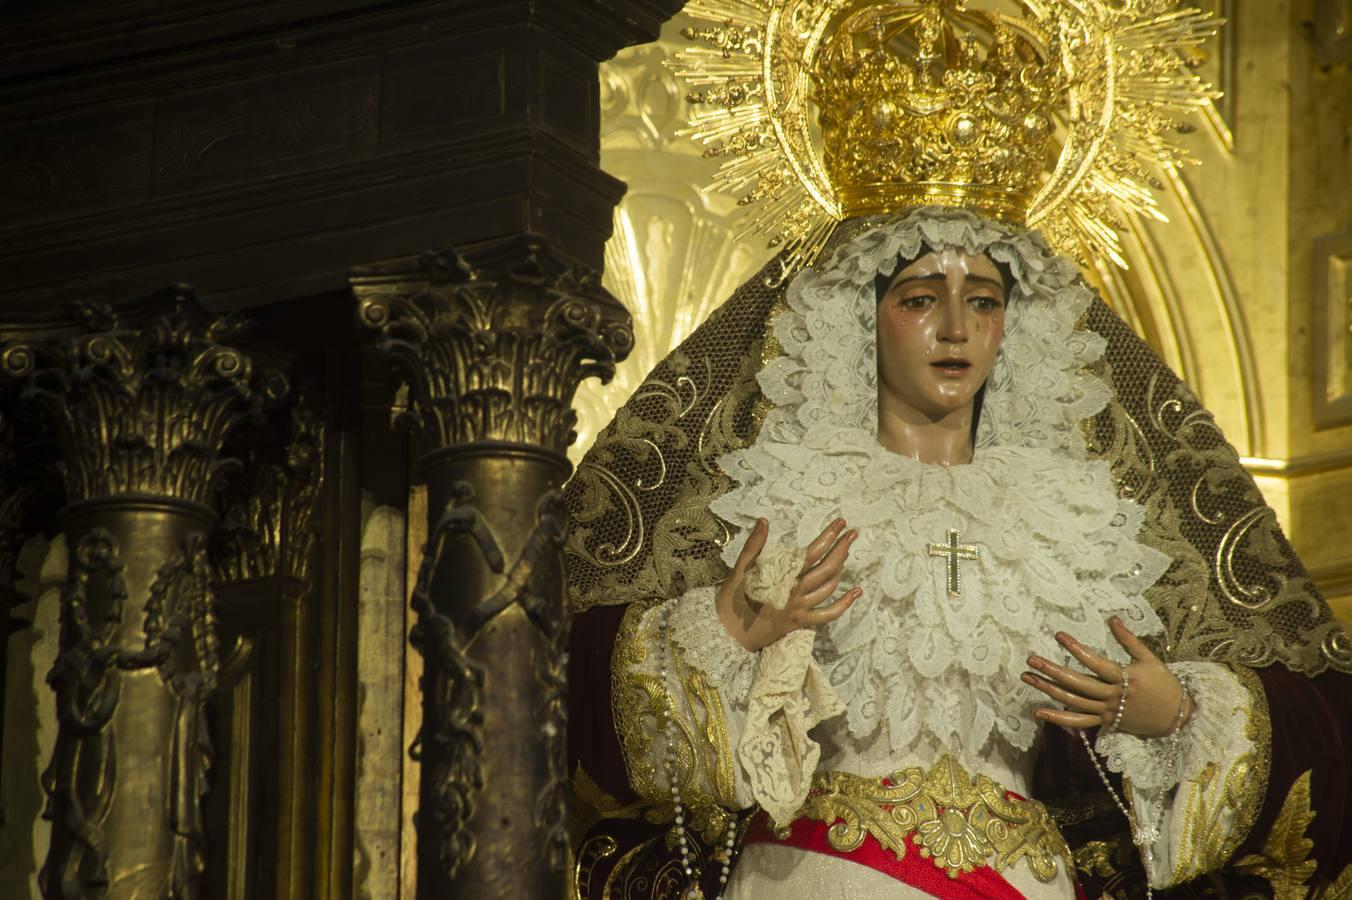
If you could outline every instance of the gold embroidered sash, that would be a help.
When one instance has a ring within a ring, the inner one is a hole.
[[[970,776],[952,756],[945,754],[927,771],[919,767],[901,769],[882,779],[837,772],[814,775],[813,787],[798,816],[829,825],[827,838],[834,849],[848,853],[858,849],[869,834],[900,858],[905,857],[907,836],[951,878],[982,865],[1001,871],[1026,858],[1035,878],[1047,884],[1057,877],[1056,857],[1064,859],[1067,872],[1074,872],[1069,847],[1042,803],[1010,796],[1008,791],[985,775]]]

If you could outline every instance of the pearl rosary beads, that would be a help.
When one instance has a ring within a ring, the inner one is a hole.
[[[685,828],[685,813],[676,776],[676,753],[670,717],[664,706],[660,728],[665,739],[664,770],[669,784],[674,810],[675,831],[681,859],[681,867],[689,885],[682,895],[683,900],[704,900],[704,895],[692,860],[693,856]],[[722,853],[722,868],[719,879],[719,891],[714,900],[721,900],[723,892],[729,880],[733,853],[736,841],[737,816],[730,815]],[[667,603],[659,614],[659,643],[661,648],[659,667],[659,683],[665,687],[667,683],[668,662],[670,655],[668,636],[671,603]]]
[[[1095,768],[1110,797],[1127,820],[1131,828],[1133,842],[1140,851],[1146,871],[1146,900],[1153,900],[1153,891],[1149,883],[1151,864],[1153,860],[1153,845],[1160,835],[1159,824],[1148,826],[1141,826],[1120,795],[1115,791],[1084,730],[1076,729]],[[1160,812],[1160,825],[1163,819],[1163,808]]]
[[[1153,891],[1149,883],[1150,871],[1153,860],[1153,845],[1159,840],[1166,807],[1161,807],[1156,822],[1152,824],[1141,824],[1112,785],[1085,732],[1077,729],[1080,738],[1108,794],[1127,820],[1131,828],[1133,842],[1140,851],[1146,872],[1146,900],[1153,900]],[[1170,730],[1162,739],[1171,743],[1171,752],[1166,755],[1165,764],[1170,773],[1174,774],[1177,767],[1177,743],[1179,733],[1186,722],[1190,699],[1189,694],[1185,687],[1180,702],[1179,711]],[[1105,728],[1105,733],[1117,729],[1125,711],[1128,679],[1125,665],[1122,669],[1122,690],[1114,718]]]

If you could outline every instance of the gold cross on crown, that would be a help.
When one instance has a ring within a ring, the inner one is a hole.
[[[959,566],[959,559],[975,560],[980,558],[979,548],[972,545],[960,545],[959,540],[959,532],[955,529],[948,529],[947,543],[943,544],[931,543],[927,545],[929,555],[935,557],[947,557],[947,593],[950,598],[961,597],[961,578]]]

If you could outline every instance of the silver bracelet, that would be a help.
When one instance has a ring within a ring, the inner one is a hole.
[[[1103,727],[1103,733],[1111,733],[1117,730],[1124,714],[1126,709],[1129,684],[1128,668],[1124,664],[1121,668],[1121,690],[1116,710],[1113,719]]]

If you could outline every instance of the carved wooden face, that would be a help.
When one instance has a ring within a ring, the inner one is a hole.
[[[906,412],[914,412],[916,421],[937,421],[972,404],[978,389],[986,382],[1004,335],[1006,290],[1001,272],[987,256],[949,249],[925,255],[896,274],[877,307],[877,359],[880,389]]]

